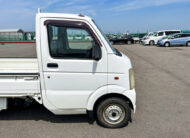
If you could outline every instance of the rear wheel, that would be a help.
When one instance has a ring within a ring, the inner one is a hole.
[[[155,43],[152,39],[149,43],[149,45],[153,46]]]
[[[109,128],[120,128],[125,126],[128,125],[128,122],[131,121],[131,109],[127,101],[124,100],[120,98],[110,98],[103,101],[98,105],[97,110],[97,120],[100,125]]]
[[[186,45],[189,46],[190,46],[190,40],[189,43],[188,41]]]
[[[167,41],[164,45],[165,47],[169,47],[170,45],[169,41],[168,43]]]

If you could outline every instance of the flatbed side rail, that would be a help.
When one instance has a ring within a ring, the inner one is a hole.
[[[37,73],[0,73],[0,76],[39,76],[41,74]]]

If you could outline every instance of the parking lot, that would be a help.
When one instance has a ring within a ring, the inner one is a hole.
[[[35,105],[25,108],[10,108],[9,110],[0,112],[0,137],[35,137],[46,138],[50,137],[54,138],[59,137],[109,137],[107,138],[116,137],[190,137],[190,112],[189,108],[190,104],[190,94],[189,90],[190,84],[190,47],[168,47],[142,46],[138,44],[133,45],[116,45],[115,47],[130,57],[134,68],[136,85],[137,99],[137,108],[136,113],[132,115],[133,121],[127,127],[119,129],[108,129],[100,127],[96,123],[92,124],[88,124],[88,118],[84,115],[60,116],[55,116],[40,105]],[[21,44],[12,44],[10,45],[0,45],[0,57],[5,57],[9,56],[14,57],[36,57],[35,44],[29,44],[25,45]]]

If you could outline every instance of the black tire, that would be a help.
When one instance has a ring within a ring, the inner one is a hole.
[[[152,39],[149,43],[150,46],[154,46],[155,44],[155,43]]]
[[[99,103],[99,106],[98,104],[96,112],[98,124],[104,127],[109,128],[119,128],[127,126],[129,121],[131,121],[131,109],[128,102],[120,98],[113,98],[115,97],[106,99]]]
[[[164,45],[166,47],[170,47],[170,43],[169,42],[165,42]]]
[[[189,40],[186,44],[186,46],[189,46],[190,48],[190,42]]]

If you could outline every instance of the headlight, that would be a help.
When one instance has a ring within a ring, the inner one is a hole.
[[[129,69],[129,76],[130,86],[130,90],[134,89],[135,87],[134,73],[133,69],[131,69],[133,68]]]

